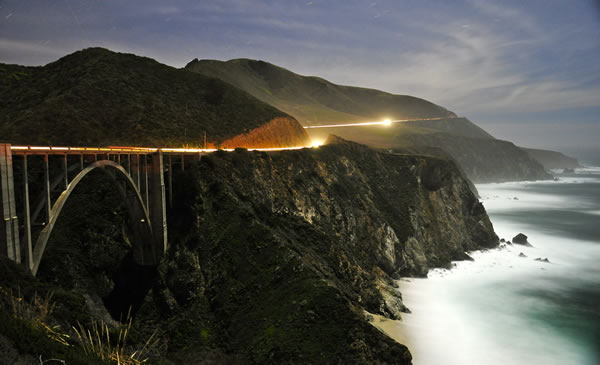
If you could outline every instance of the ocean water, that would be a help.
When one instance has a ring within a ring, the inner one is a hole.
[[[426,279],[403,279],[399,284],[406,304],[413,312],[403,316],[403,321],[385,321],[375,324],[394,337],[401,339],[411,350],[416,365],[451,364],[463,365],[476,364],[575,364],[600,365],[600,168],[583,168],[571,174],[558,174],[560,181],[477,185],[480,195],[499,237],[509,239],[521,232],[527,235],[532,246],[504,245],[497,249],[472,253],[475,262],[458,262],[452,270],[432,270]],[[548,258],[549,263],[536,260]]]

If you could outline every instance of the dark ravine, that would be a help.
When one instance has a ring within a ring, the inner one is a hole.
[[[134,322],[135,342],[158,328],[162,344],[152,356],[156,363],[372,363],[410,364],[410,353],[406,347],[395,342],[369,324],[363,310],[398,319],[405,308],[391,280],[402,275],[423,276],[430,267],[448,267],[451,260],[465,259],[464,251],[496,246],[499,242],[485,211],[454,164],[444,159],[377,152],[366,147],[331,137],[329,145],[316,149],[267,153],[240,150],[209,155],[175,176],[175,205],[169,213],[170,247],[166,257],[155,273],[135,273],[153,282],[150,292],[141,303]],[[39,279],[59,289],[65,281],[72,290],[72,303],[86,303],[86,298],[111,298],[111,293],[133,287],[121,278],[124,272],[120,264],[126,257],[127,232],[119,228],[123,223],[114,223],[109,237],[87,233],[85,245],[78,241],[79,232],[69,232],[68,227],[58,228],[64,236],[54,238],[54,248],[62,247],[45,266]],[[78,320],[87,315],[102,313],[96,305],[77,306]],[[107,245],[120,253],[117,259],[101,254]],[[100,258],[102,264],[88,265],[87,260]],[[70,270],[58,270],[74,261],[78,263]],[[111,277],[121,280],[119,286],[106,280]],[[16,284],[2,280],[0,285],[7,287]],[[28,280],[19,279],[23,286],[31,285]],[[57,322],[73,321],[72,315]]]

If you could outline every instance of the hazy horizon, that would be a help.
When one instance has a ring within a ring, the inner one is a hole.
[[[424,98],[466,117],[499,139],[509,140],[520,146],[560,150],[568,153],[584,146],[595,148],[600,138],[600,36],[598,6],[593,1],[565,2],[532,1],[522,4],[516,1],[497,2],[480,0],[453,2],[433,1],[428,3],[353,0],[348,2],[292,1],[285,2],[232,0],[197,3],[190,1],[105,2],[34,1],[35,5],[10,0],[0,3],[0,62],[28,65],[43,65],[80,49],[97,46],[149,57],[175,67],[182,67],[194,58],[227,60],[241,57],[265,60],[300,74],[318,76],[338,84],[366,87]]]

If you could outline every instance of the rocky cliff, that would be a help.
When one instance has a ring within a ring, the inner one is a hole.
[[[116,318],[133,304],[136,314],[133,342],[156,330],[161,344],[152,357],[165,363],[383,363],[411,364],[408,348],[395,342],[369,324],[363,310],[397,319],[405,309],[391,279],[406,275],[424,276],[430,267],[449,267],[450,261],[465,258],[465,251],[498,245],[498,239],[483,208],[454,164],[445,159],[377,152],[361,145],[331,137],[329,144],[319,148],[271,153],[242,151],[213,153],[182,171],[175,171],[174,207],[168,211],[170,247],[162,263],[154,273],[133,265],[125,252],[118,261],[113,254],[127,248],[126,232],[116,222],[109,235],[86,233],[84,243],[77,232],[68,232],[70,218],[56,228],[64,237],[55,237],[49,245],[48,260],[42,262],[39,279],[55,285],[68,287],[77,298],[102,297],[108,309]],[[15,286],[13,278],[0,283],[3,287]],[[80,229],[91,230],[95,225],[82,225]],[[89,305],[78,309],[94,313]]]
[[[185,200],[170,221],[178,232],[185,232],[185,238],[172,247],[161,271],[164,282],[160,302],[170,303],[167,316],[179,323],[194,311],[215,319],[203,325],[223,343],[233,346],[240,356],[252,362],[376,362],[409,363],[409,356],[405,349],[368,326],[361,314],[363,309],[397,319],[404,307],[390,280],[401,275],[425,275],[429,267],[450,265],[450,260],[463,259],[465,251],[496,245],[498,241],[483,207],[474,196],[453,163],[440,159],[379,153],[362,146],[335,139],[321,148],[268,154],[243,150],[206,156],[199,165],[178,178],[189,181]],[[185,327],[194,334],[188,337],[188,347],[207,345],[197,341],[202,329]],[[182,362],[192,356],[187,350],[174,348],[174,356]],[[173,324],[173,331],[181,329],[180,325]]]

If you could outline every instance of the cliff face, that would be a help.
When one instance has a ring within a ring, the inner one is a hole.
[[[437,146],[449,154],[461,167],[469,178],[476,183],[484,183],[514,181],[547,180],[553,178],[545,170],[541,164],[520,148],[510,142],[493,139],[485,139],[451,136],[439,133],[410,136],[401,142],[414,146]]]
[[[433,266],[448,266],[451,260],[464,258],[464,251],[497,245],[498,241],[483,207],[474,196],[453,163],[440,159],[379,153],[363,146],[339,141],[321,148],[268,154],[242,150],[205,156],[194,170],[189,170],[178,177],[179,181],[187,181],[185,198],[174,210],[180,212],[169,221],[171,232],[187,232],[172,247],[161,271],[165,285],[160,291],[158,302],[171,303],[168,312],[173,314],[173,331],[181,329],[188,314],[214,319],[203,324],[219,343],[226,343],[251,362],[371,362],[410,363],[410,357],[405,349],[369,326],[362,315],[362,309],[395,318],[405,309],[390,279],[405,275],[423,275]],[[184,362],[191,355],[188,350],[173,348],[174,357]],[[189,347],[202,328],[184,327],[191,332]]]

